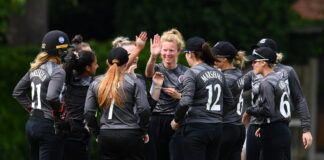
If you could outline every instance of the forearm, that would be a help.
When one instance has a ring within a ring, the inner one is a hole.
[[[146,65],[145,73],[146,77],[150,78],[153,77],[154,72],[155,70],[154,71],[155,64],[157,57],[151,55]]]
[[[136,58],[137,57],[138,57],[140,52],[141,52],[142,49],[138,47],[136,47],[136,48],[132,54],[130,54],[129,59],[126,65],[126,68],[129,68],[132,64]]]

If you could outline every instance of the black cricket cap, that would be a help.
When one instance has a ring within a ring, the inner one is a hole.
[[[212,52],[213,56],[217,57],[234,58],[237,54],[238,50],[229,42],[225,41],[220,41],[218,42],[213,46],[211,50],[212,50]]]
[[[108,61],[110,64],[114,64],[115,63],[119,66],[121,66],[128,62],[129,56],[128,58],[129,54],[128,53],[124,48],[120,47],[115,47],[117,48],[113,48],[110,52],[108,56]]]
[[[184,51],[183,51],[184,53],[193,52],[201,52],[202,50],[202,46],[204,42],[205,44],[205,40],[203,38],[199,37],[193,37],[189,38],[186,42],[186,46]]]
[[[261,47],[266,47],[270,48],[274,51],[277,52],[277,45],[276,41],[275,41],[272,39],[268,38],[264,38],[260,40],[257,44],[252,46],[253,50],[254,49]]]
[[[70,43],[69,38],[66,33],[62,32],[64,31],[56,30],[51,30],[53,31],[49,31],[43,38],[41,47],[42,51],[44,51],[51,55],[56,56],[58,56],[58,49],[64,49],[68,48]]]
[[[277,57],[275,52],[270,48],[266,47],[261,47],[259,48],[258,48],[254,50],[253,51],[252,55],[245,57],[250,61],[266,61],[272,64],[274,64],[276,60]]]

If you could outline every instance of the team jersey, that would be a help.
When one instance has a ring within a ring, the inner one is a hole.
[[[77,120],[81,122],[83,122],[84,118],[84,107],[87,91],[90,85],[93,80],[93,76],[82,77],[78,77],[75,73],[70,77],[68,82],[65,83],[64,99],[65,105],[65,111],[67,114],[67,118],[70,119]]]
[[[257,103],[258,100],[260,83],[263,78],[264,77],[260,74],[258,74],[256,75],[252,70],[250,71],[244,75],[243,79],[244,87],[243,87],[245,91],[250,90],[251,90],[251,102],[247,104],[250,105],[246,108],[252,107],[255,107]],[[256,117],[252,116],[251,115],[250,124],[258,124]]]
[[[237,68],[233,68],[235,69],[230,69],[224,70],[221,72],[225,75],[224,76],[233,96],[234,101],[234,105],[230,108],[230,106],[223,106],[228,108],[228,112],[227,113],[223,115],[223,123],[225,123],[237,125],[242,125],[241,121],[243,106],[243,87],[242,83],[243,77],[241,80],[241,78],[243,75],[241,70]]]
[[[304,96],[298,77],[295,71],[292,67],[285,65],[281,64],[277,64],[274,68],[274,71],[283,73],[284,78],[285,76],[285,81],[288,86],[288,94],[290,94],[291,102],[292,100],[291,110],[295,109],[297,112],[301,120],[301,125],[303,129],[303,132],[307,132],[310,131],[311,127],[310,115],[305,97]]]
[[[257,103],[252,107],[248,108],[246,112],[251,115],[255,116],[259,124],[272,123],[280,121],[286,122],[290,121],[291,114],[290,105],[290,98],[288,92],[288,87],[284,80],[281,73],[271,72],[261,80],[259,88],[259,94]]]
[[[155,65],[155,72],[160,72],[164,75],[164,79],[163,83],[162,88],[174,88],[179,92],[181,92],[183,77],[185,76],[183,76],[185,72],[188,68],[182,65],[178,64],[176,68],[174,69],[168,69],[164,67],[163,63],[160,63]],[[179,102],[179,100],[177,100],[171,97],[162,90],[161,91],[160,96],[155,108],[153,109],[153,113],[157,114],[166,115],[174,115],[175,111],[175,108]]]
[[[175,114],[175,121],[178,122],[186,115],[185,119],[185,123],[221,123],[222,119],[223,109],[224,109],[225,114],[230,107],[231,109],[234,104],[232,95],[230,90],[227,85],[224,75],[220,71],[215,68],[204,63],[201,63],[193,67],[192,67],[185,72],[185,76],[183,84],[184,86],[181,98]],[[222,107],[225,106],[225,108]]]
[[[139,81],[139,79],[134,76],[129,74],[125,74],[124,79],[123,85],[123,89],[119,88],[120,93],[124,92],[124,96],[122,98],[124,105],[122,108],[112,103],[107,109],[103,110],[100,119],[100,129],[142,129],[145,133],[148,127],[150,112],[150,108],[147,100],[147,96],[145,91]],[[94,119],[96,110],[98,109],[98,101],[97,103],[98,96],[98,92],[99,86],[101,81],[104,76],[102,75],[92,82],[88,90],[86,98],[85,106],[85,110],[87,125],[94,134],[98,134],[99,127]]]
[[[31,107],[31,113],[29,114],[36,116],[51,119],[53,119],[52,112],[53,109],[57,111],[61,107],[59,96],[61,92],[65,79],[66,74],[63,68],[59,65],[53,62],[46,62],[36,69],[32,71],[28,71],[22,79],[18,83],[15,88],[13,92],[13,96],[22,106],[26,108]],[[27,96],[29,91],[31,91],[31,98]]]

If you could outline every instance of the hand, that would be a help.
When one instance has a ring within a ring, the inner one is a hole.
[[[147,134],[146,133],[143,137],[143,139],[144,143],[148,143],[149,141],[149,135]]]
[[[170,96],[175,99],[181,99],[181,95],[176,89],[172,88],[163,88],[163,91]]]
[[[147,33],[145,32],[141,32],[138,37],[137,35],[136,38],[135,44],[138,49],[142,50],[144,48],[147,38]]]
[[[312,137],[312,136],[311,132],[305,132],[304,134],[303,132],[302,138],[304,146],[305,149],[309,148],[312,144],[312,140],[313,142]]]
[[[175,130],[179,129],[179,125],[180,126],[177,122],[175,122],[174,118],[171,122],[171,124],[170,124],[173,130]]]
[[[246,126],[248,126],[250,121],[251,116],[245,112],[244,113],[242,117],[242,123]]]
[[[150,40],[150,48],[151,56],[155,57],[155,58],[160,54],[161,50],[162,45],[161,47],[160,36],[157,34],[155,34],[154,37],[153,42],[151,38]]]
[[[153,74],[153,80],[152,78],[154,85],[159,87],[163,85],[164,77],[164,75],[160,72],[155,72],[154,76]]]
[[[131,74],[135,74],[134,70],[137,69],[137,64],[132,64],[128,69],[127,73]]]
[[[258,128],[255,133],[256,138],[257,137],[261,137],[261,128]]]
[[[55,134],[61,136],[65,136],[69,135],[71,131],[71,127],[69,122],[57,117],[54,117],[54,128]]]

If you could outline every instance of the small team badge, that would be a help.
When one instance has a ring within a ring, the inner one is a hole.
[[[282,90],[286,87],[286,83],[284,81],[280,81],[279,84],[280,89],[282,89]]]
[[[265,43],[266,41],[266,39],[262,39],[261,38],[260,43]]]
[[[184,81],[184,75],[180,75],[178,79],[178,82],[181,83]]]
[[[65,40],[64,37],[60,36],[58,39],[58,40],[60,43],[64,43]]]

